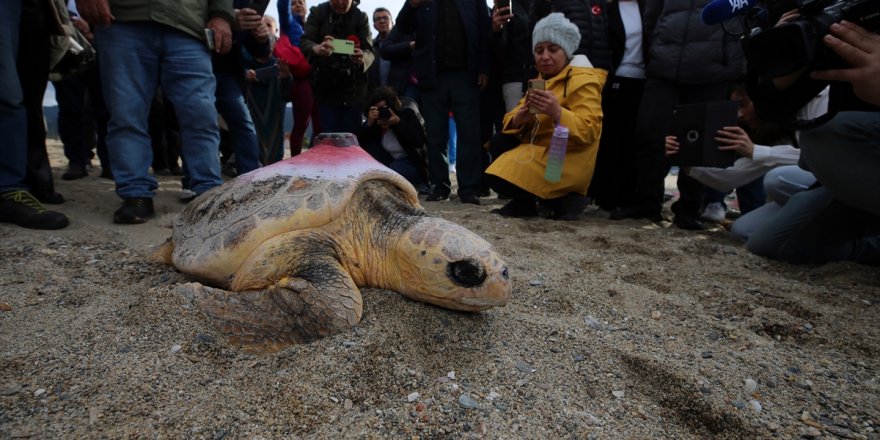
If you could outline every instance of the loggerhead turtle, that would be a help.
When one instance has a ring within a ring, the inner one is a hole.
[[[512,290],[507,267],[488,242],[457,224],[427,214],[419,204],[415,189],[404,178],[379,163],[357,145],[352,134],[326,134],[318,137],[317,145],[298,156],[240,176],[200,196],[184,209],[174,224],[172,237],[160,253],[160,258],[201,282],[180,285],[183,294],[203,309],[231,344],[252,352],[274,352],[287,346],[337,333],[357,324],[361,318],[363,305],[359,287],[369,286],[394,290],[410,298],[455,310],[478,311],[507,304]]]

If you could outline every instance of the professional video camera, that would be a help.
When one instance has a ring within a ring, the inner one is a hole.
[[[852,22],[870,31],[880,30],[880,0],[805,0],[798,2],[772,0],[767,3],[768,18],[777,18],[788,10],[798,9],[801,17],[777,26],[773,23],[765,24],[764,28],[758,27],[751,30],[742,40],[749,70],[763,78],[775,78],[793,73],[805,68],[809,70],[820,70],[846,66],[842,60],[822,43],[823,37],[829,33],[832,24],[845,20]]]
[[[832,24],[847,20],[873,32],[880,30],[880,0],[713,0],[703,9],[701,17],[705,24],[725,24],[735,17],[741,17],[743,49],[747,63],[747,84],[750,96],[763,117],[797,128],[801,128],[818,125],[833,116],[834,108],[822,119],[800,122],[793,121],[793,115],[828,84],[808,78],[810,71],[846,67],[846,62],[821,42],[828,33]],[[799,73],[800,78],[792,89],[770,95],[766,92],[772,79]],[[784,13],[796,9],[800,15],[794,19],[778,25],[779,20]]]

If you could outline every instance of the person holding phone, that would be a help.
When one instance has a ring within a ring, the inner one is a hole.
[[[588,202],[586,194],[593,173],[602,125],[601,92],[608,73],[604,69],[594,68],[585,55],[573,55],[582,37],[577,27],[560,13],[552,13],[537,23],[532,34],[534,62],[539,74],[516,107],[505,115],[503,130],[490,141],[490,152],[494,160],[487,170],[491,187],[498,193],[512,198],[504,207],[491,211],[503,216],[516,217],[537,216],[540,207],[554,220],[574,220],[579,218]],[[562,178],[557,182],[550,182],[544,179],[551,139],[557,124],[566,127],[569,133],[562,168]],[[505,140],[514,135],[519,142],[513,146]]]
[[[300,46],[312,65],[312,80],[314,96],[317,104],[323,132],[356,132],[361,124],[361,105],[367,94],[367,71],[374,60],[368,16],[351,0],[329,0],[312,8],[305,24]],[[352,53],[340,54],[339,49],[351,47],[342,45],[353,43]]]

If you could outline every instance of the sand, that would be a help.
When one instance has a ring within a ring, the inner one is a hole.
[[[507,261],[513,280],[513,299],[507,306],[480,313],[454,312],[406,299],[393,291],[365,288],[363,321],[350,331],[268,355],[251,355],[235,350],[174,287],[189,280],[175,269],[148,261],[150,250],[169,236],[171,220],[181,209],[175,178],[163,177],[156,205],[160,217],[143,225],[123,226],[110,223],[118,202],[111,182],[94,176],[71,182],[57,180],[58,190],[69,200],[58,208],[73,220],[68,229],[38,232],[0,223],[0,438],[596,438],[880,438],[880,319],[880,270],[852,263],[794,266],[751,255],[721,229],[692,232],[642,221],[611,221],[603,211],[592,210],[579,222],[507,219],[488,213],[501,202],[490,198],[480,207],[456,202],[423,202],[429,213],[458,223],[487,238]],[[64,164],[57,143],[51,146],[57,179]]]

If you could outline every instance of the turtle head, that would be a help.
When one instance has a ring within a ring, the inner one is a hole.
[[[495,306],[503,306],[510,300],[511,284],[508,268],[488,242],[472,232],[454,223],[434,217],[423,217],[401,236],[397,246],[397,267],[391,269],[398,273],[398,291],[411,298],[454,310],[477,311],[485,310]]]

